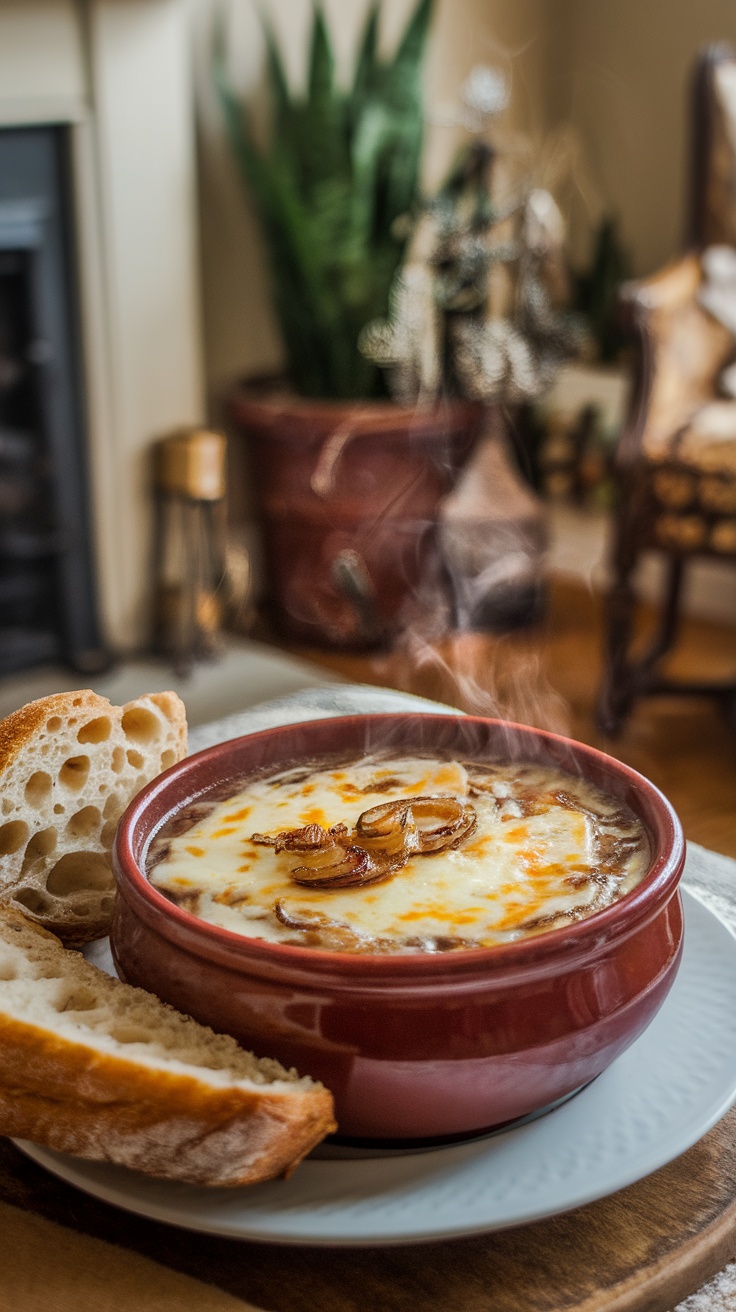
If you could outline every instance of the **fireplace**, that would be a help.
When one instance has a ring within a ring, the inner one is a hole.
[[[84,672],[99,669],[106,661],[98,617],[88,496],[86,444],[71,200],[69,192],[68,142],[65,128],[48,126],[0,130],[0,675],[50,660],[61,660]]]
[[[153,440],[179,425],[201,423],[204,418],[195,214],[194,117],[187,0],[4,0],[0,5],[0,674],[48,660],[62,660],[82,671],[97,669],[109,653],[141,648],[150,634],[151,517],[149,454]]]

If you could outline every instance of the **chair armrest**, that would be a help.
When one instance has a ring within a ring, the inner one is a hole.
[[[621,289],[621,300],[624,307],[629,307],[645,315],[655,313],[675,313],[696,301],[701,281],[701,269],[699,255],[692,252],[670,263],[648,278],[625,283]]]
[[[634,336],[636,349],[636,373],[629,416],[619,449],[619,462],[626,464],[641,457],[660,459],[667,455],[674,435],[689,423],[696,411],[717,395],[717,382],[720,371],[733,354],[736,343],[727,329],[699,305],[698,296],[701,279],[700,259],[696,253],[689,253],[648,279],[626,284],[622,290],[622,309]]]

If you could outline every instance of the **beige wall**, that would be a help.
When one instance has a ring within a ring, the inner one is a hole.
[[[280,363],[279,343],[269,305],[268,278],[260,237],[223,135],[219,109],[212,92],[209,55],[214,0],[189,0],[193,22],[200,144],[200,204],[207,377],[213,401],[236,376],[268,369]],[[427,102],[434,120],[427,128],[426,177],[429,184],[436,182],[451,157],[457,140],[455,131],[436,121],[453,105],[463,79],[477,63],[504,63],[513,78],[514,104],[510,126],[540,134],[547,119],[545,75],[548,66],[547,43],[549,31],[546,0],[438,0],[427,68]],[[233,81],[248,95],[257,87],[262,57],[262,42],[255,5],[249,0],[229,0]],[[266,7],[280,37],[290,73],[296,83],[301,76],[311,7],[310,0],[268,0]],[[326,0],[325,5],[343,76],[349,69],[367,7],[366,0]],[[384,0],[384,40],[388,47],[397,39],[415,0]]]
[[[736,6],[732,0],[552,0],[559,20],[550,36],[553,70],[549,87],[551,119],[571,118],[585,145],[589,166],[604,202],[621,215],[623,235],[630,248],[636,272],[651,272],[674,254],[682,240],[685,220],[688,139],[686,101],[692,64],[699,47],[715,39],[736,42]]]
[[[440,123],[469,70],[478,63],[502,63],[511,74],[514,98],[507,131],[524,133],[538,143],[540,159],[549,161],[555,139],[557,168],[542,180],[561,181],[568,172],[564,196],[571,213],[574,252],[582,261],[588,250],[590,224],[607,208],[619,213],[636,272],[652,271],[678,250],[685,218],[686,92],[691,64],[699,47],[715,38],[736,41],[735,0],[438,0],[426,77],[428,116],[426,181],[435,183],[453,153],[457,133]],[[260,237],[223,135],[219,109],[212,92],[209,56],[212,16],[216,0],[189,0],[193,23],[200,141],[200,192],[207,379],[213,399],[238,375],[272,368],[280,363],[279,343],[269,305],[268,276]],[[251,96],[260,78],[262,42],[254,0],[229,0],[233,81]],[[311,0],[265,0],[295,83],[302,74]],[[368,0],[324,0],[343,76],[349,70]],[[414,0],[384,0],[384,38],[387,46],[398,38]],[[573,131],[561,149],[558,133],[563,124]]]

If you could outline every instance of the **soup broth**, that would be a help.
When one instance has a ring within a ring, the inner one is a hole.
[[[650,851],[645,828],[629,808],[586,781],[555,768],[530,763],[500,764],[389,756],[333,765],[322,763],[252,780],[226,799],[203,799],[182,810],[156,837],[149,852],[148,871],[152,884],[173,902],[209,923],[269,942],[349,952],[439,952],[493,946],[558,928],[600,911],[636,886],[648,870]]]

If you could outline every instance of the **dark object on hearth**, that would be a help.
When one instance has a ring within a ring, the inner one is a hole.
[[[637,376],[628,423],[617,454],[619,497],[613,552],[613,582],[608,599],[605,675],[599,702],[599,720],[604,732],[617,733],[640,695],[679,693],[716,696],[736,726],[736,681],[679,683],[662,676],[662,661],[676,641],[683,581],[688,562],[699,555],[736,563],[736,404],[732,365],[736,353],[736,52],[720,44],[706,50],[698,62],[694,84],[694,126],[692,146],[692,191],[686,254],[652,278],[625,286],[622,299],[637,344]],[[647,651],[640,655],[630,654],[636,600],[631,578],[643,550],[662,550],[667,560],[668,580],[658,629]]]
[[[184,428],[159,441],[154,448],[154,483],[156,503],[154,626],[154,648],[171,659],[178,670],[187,671],[196,660],[214,656],[220,651],[225,597],[226,513],[226,439],[222,434],[198,428]]]
[[[67,166],[68,138],[63,128],[4,129],[0,134],[0,675],[49,661],[64,661],[83,673],[98,671],[109,663],[98,622],[86,466],[86,435],[80,381],[79,334],[70,215],[72,203]]]

